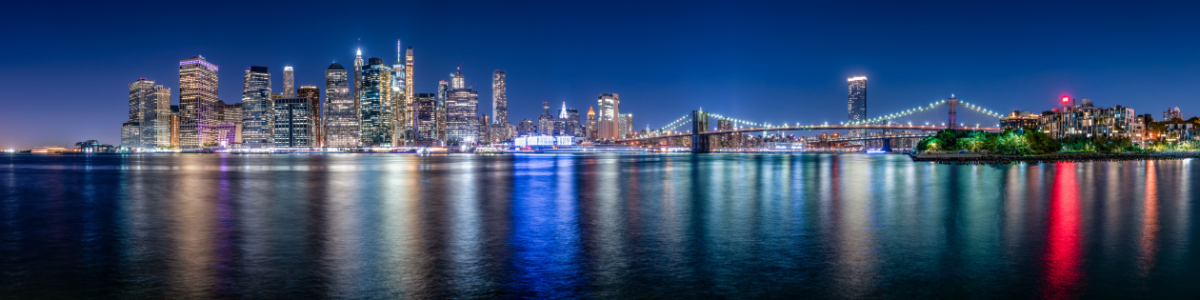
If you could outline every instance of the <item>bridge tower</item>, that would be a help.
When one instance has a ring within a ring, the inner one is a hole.
[[[947,129],[958,129],[958,124],[956,116],[956,107],[958,99],[953,97],[953,94],[951,98],[946,99],[949,109]]]
[[[711,151],[708,137],[701,133],[708,131],[709,127],[708,118],[708,113],[700,110],[694,110],[692,113],[692,133],[691,137],[692,153],[710,153]]]

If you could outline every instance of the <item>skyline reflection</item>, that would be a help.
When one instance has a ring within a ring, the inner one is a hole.
[[[913,163],[900,156],[832,155],[617,155],[417,156],[340,154],[336,155],[195,155],[71,157],[13,156],[0,163],[0,268],[0,291],[17,298],[86,298],[89,294],[109,298],[510,298],[679,298],[734,297],[901,298],[994,296],[1028,298],[1146,297],[1197,294],[1195,225],[1192,185],[1194,166],[1190,161],[1169,161],[987,166],[955,166]],[[89,282],[73,285],[64,274],[78,274]]]

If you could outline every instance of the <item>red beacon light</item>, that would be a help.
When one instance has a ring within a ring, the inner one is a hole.
[[[1066,96],[1065,95],[1062,99],[1062,102],[1065,103],[1069,102],[1070,98]]]

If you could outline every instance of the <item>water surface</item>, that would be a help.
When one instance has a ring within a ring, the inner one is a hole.
[[[833,298],[1200,298],[1200,253],[1197,244],[1196,166],[1190,161],[1109,162],[992,166],[953,166],[911,162],[905,156],[734,154],[622,156],[618,155],[430,156],[375,154],[287,155],[173,155],[83,156],[3,155],[0,164],[0,298],[349,298]]]

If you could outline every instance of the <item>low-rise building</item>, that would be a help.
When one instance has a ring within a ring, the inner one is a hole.
[[[1111,137],[1127,137],[1133,140],[1140,139],[1143,135],[1146,126],[1137,126],[1138,122],[1134,109],[1118,105],[1110,108],[1102,108],[1093,106],[1090,99],[1083,99],[1081,104],[1059,110],[1047,111],[1039,116],[1038,123],[1043,132],[1054,138],[1079,137],[1087,138],[1104,136]]]
[[[1000,121],[1001,128],[1016,130],[1024,128],[1037,128],[1039,125],[1039,121],[1040,115],[1027,111],[1020,111],[1014,110],[1007,115],[1001,118]]]

